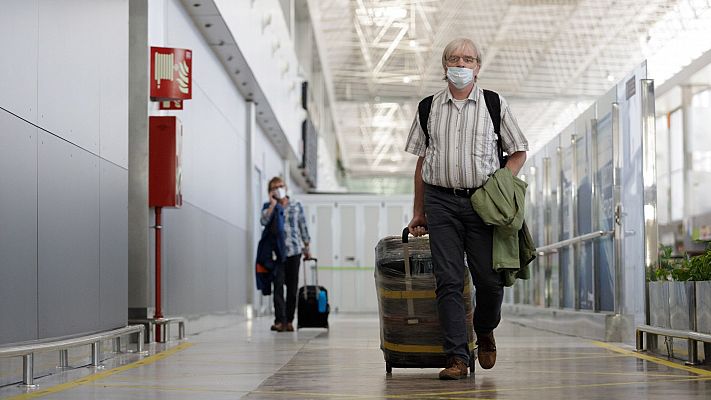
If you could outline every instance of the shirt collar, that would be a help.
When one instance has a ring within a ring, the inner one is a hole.
[[[478,95],[479,89],[477,84],[475,83],[467,99],[476,102]],[[442,105],[446,104],[449,100],[450,100],[454,101],[455,100],[451,93],[451,92],[448,85],[446,89],[445,90],[445,95],[442,100]]]

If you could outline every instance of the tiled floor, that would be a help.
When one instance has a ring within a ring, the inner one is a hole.
[[[136,364],[137,355],[127,355],[111,359],[104,370],[97,371],[81,368],[35,380],[41,388],[26,395],[15,386],[0,387],[0,398],[38,396],[49,399],[260,399],[451,399],[466,398],[491,399],[711,399],[711,371],[642,360],[620,347],[607,348],[593,341],[534,330],[504,321],[496,333],[499,352],[496,368],[485,371],[477,367],[475,376],[459,381],[438,381],[436,369],[394,369],[392,375],[386,375],[382,353],[379,348],[379,328],[377,316],[333,315],[330,330],[303,330],[297,333],[277,333],[269,331],[270,320],[237,321],[231,326],[191,336],[185,344],[176,344],[157,356],[147,357]]]

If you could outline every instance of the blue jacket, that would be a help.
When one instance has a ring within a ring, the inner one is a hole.
[[[262,291],[263,295],[270,295],[272,290],[272,282],[276,273],[276,266],[285,262],[287,254],[286,249],[284,233],[284,211],[282,206],[277,203],[271,215],[269,220],[265,225],[257,248],[256,265],[256,281],[257,289]],[[267,209],[270,203],[264,203],[262,210]]]

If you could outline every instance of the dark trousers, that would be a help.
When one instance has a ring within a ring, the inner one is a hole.
[[[275,312],[275,323],[281,323],[285,324],[293,321],[296,306],[298,278],[300,264],[301,254],[287,257],[285,263],[277,266],[276,275],[273,282],[274,288],[273,296]],[[286,285],[286,301],[284,295],[284,285]]]
[[[493,227],[485,225],[480,216],[473,210],[469,198],[457,196],[434,189],[426,184],[425,193],[425,206],[436,285],[436,294],[439,317],[444,336],[444,350],[447,355],[469,360],[467,325],[473,321],[465,321],[465,309],[463,295],[465,272],[464,253],[476,291],[476,302],[473,319],[474,331],[478,334],[489,333],[497,327],[501,318],[501,306],[503,299],[503,280],[500,274],[493,270],[492,252],[493,240]]]

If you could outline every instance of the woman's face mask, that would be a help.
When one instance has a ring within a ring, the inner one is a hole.
[[[285,197],[286,197],[286,189],[283,187],[279,187],[276,191],[276,195],[277,199],[281,199]]]

